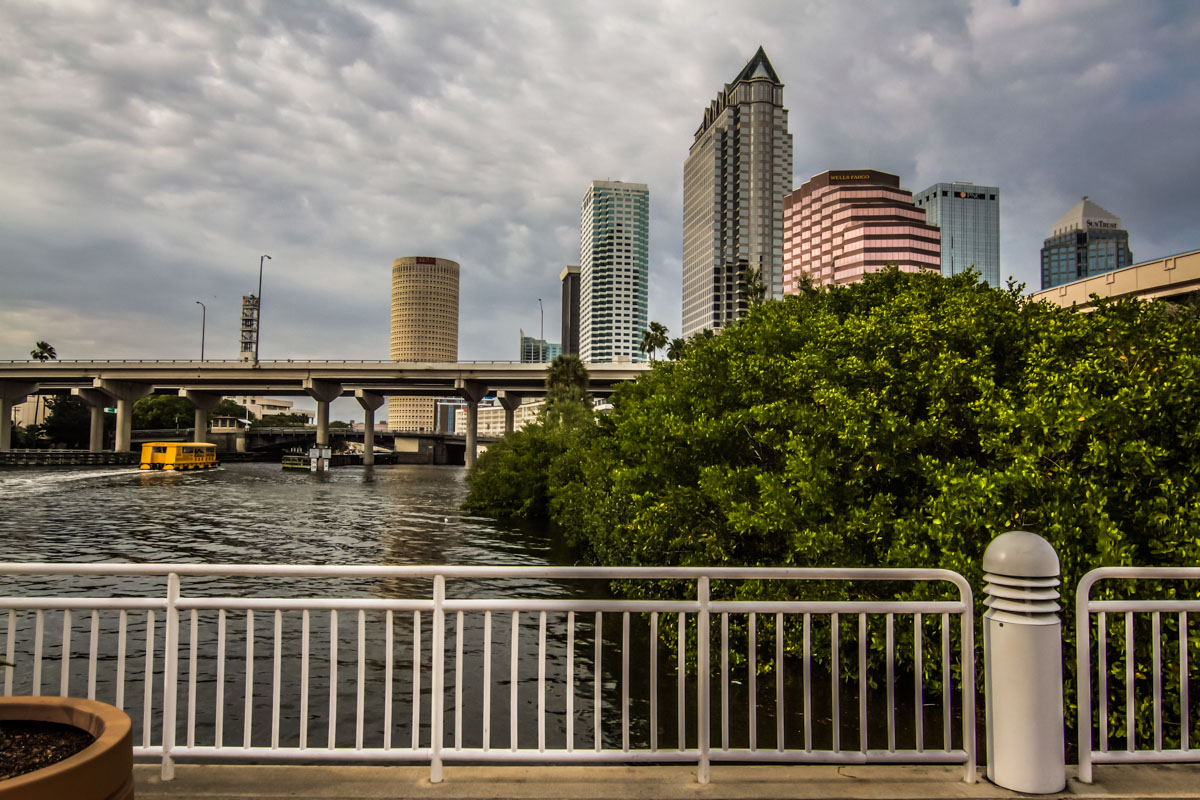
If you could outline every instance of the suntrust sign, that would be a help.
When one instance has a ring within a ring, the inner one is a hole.
[[[1090,219],[1085,222],[1088,227],[1093,227],[1115,229],[1118,227],[1118,223],[1099,220],[1090,220]]]

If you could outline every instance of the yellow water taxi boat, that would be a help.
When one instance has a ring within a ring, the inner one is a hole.
[[[216,446],[208,443],[153,442],[143,444],[141,456],[140,468],[144,470],[192,470],[214,468],[219,466],[216,455]]]

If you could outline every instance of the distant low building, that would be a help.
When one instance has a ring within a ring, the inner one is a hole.
[[[548,342],[543,339],[539,339],[525,335],[523,330],[520,330],[520,363],[549,363],[562,353],[562,344]]]
[[[281,414],[302,413],[306,415],[311,424],[314,415],[305,410],[294,410],[294,401],[258,396],[232,396],[227,398],[244,407],[258,419],[270,415]]]
[[[491,437],[500,436],[505,433],[505,409],[498,403],[485,405],[481,402],[478,408],[477,425],[477,435]],[[542,397],[524,402],[514,410],[514,430],[518,430],[536,418],[544,402]],[[455,431],[466,431],[467,424],[465,407],[455,410]]]
[[[1035,301],[1044,301],[1067,307],[1077,306],[1086,307],[1093,304],[1092,294],[1104,299],[1125,297],[1176,302],[1190,302],[1200,296],[1200,250],[1193,250],[1061,284],[1035,293],[1030,297]]]

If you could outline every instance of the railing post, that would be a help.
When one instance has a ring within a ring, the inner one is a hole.
[[[442,574],[434,577],[434,605],[432,625],[432,650],[431,711],[431,783],[440,783],[443,779],[441,754],[443,733],[444,695],[444,637],[445,615],[443,606],[445,599],[445,578]]]
[[[165,618],[166,628],[164,650],[163,703],[162,755],[161,776],[162,781],[174,780],[174,760],[172,756],[176,736],[178,657],[178,630],[179,626],[177,606],[180,588],[180,580],[177,573],[169,573],[168,579]]]
[[[987,751],[987,777],[994,783],[1010,790],[1038,794],[1058,793],[1066,786],[1065,763],[1061,622],[1058,616],[1059,559],[1053,547],[1043,538],[1030,532],[1014,531],[1000,535],[989,545],[984,556],[985,588],[984,645]]]
[[[699,757],[697,775],[697,783],[706,784],[710,783],[710,730],[711,726],[710,691],[710,616],[709,608],[710,592],[710,579],[705,575],[697,580],[697,596],[699,607],[697,618],[697,707],[698,747]]]
[[[1089,613],[1089,595],[1093,581],[1090,573],[1081,580],[1077,590],[1076,603],[1076,643],[1077,665],[1076,675],[1078,718],[1078,778],[1081,782],[1089,784],[1093,782],[1092,757],[1092,700],[1090,646],[1091,627]]]

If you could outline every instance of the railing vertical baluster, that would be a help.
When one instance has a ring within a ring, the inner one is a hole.
[[[89,643],[88,690],[87,699],[95,700],[95,696],[98,662],[99,620],[99,610],[92,610]]]
[[[154,644],[155,640],[155,624],[156,616],[153,610],[147,610],[147,616],[143,688],[143,716],[142,731],[143,747],[151,747],[153,684]]]
[[[684,613],[680,612],[677,616],[677,716],[678,748],[681,752],[686,749],[686,678],[685,663],[686,641],[686,622]]]
[[[1127,751],[1132,753],[1135,748],[1135,701],[1134,660],[1135,654],[1134,639],[1133,612],[1126,612],[1125,621],[1126,634],[1125,641],[1126,681],[1125,679],[1126,705]]]
[[[975,661],[973,596],[968,585],[960,588],[960,596],[963,602],[963,610],[959,617],[961,647],[960,652],[962,683],[961,689],[962,703],[962,723],[964,750],[967,754],[967,760],[964,766],[964,782],[974,784],[977,780],[977,747],[975,737],[976,720],[975,705],[975,688],[976,682]]]
[[[575,689],[574,676],[575,622],[575,611],[569,611],[567,617],[566,671],[566,748],[569,753],[574,750],[574,693]]]
[[[446,580],[444,575],[436,575],[434,579],[431,667],[432,671],[431,690],[431,783],[440,783],[443,779],[443,766],[441,753],[444,742],[445,664],[445,613],[444,609]]]
[[[454,747],[457,751],[462,749],[462,694],[464,645],[463,641],[464,633],[464,614],[461,610],[456,613],[456,633],[455,637],[456,647],[455,674],[455,722]]]
[[[917,611],[914,615],[914,697],[916,748],[918,752],[924,752],[923,667],[923,614]]]
[[[1102,611],[1097,614],[1097,648],[1098,690],[1099,744],[1101,752],[1107,752],[1109,748],[1108,711],[1108,688],[1107,637],[1107,613]]]
[[[894,616],[891,612],[885,615],[886,681],[886,699],[888,710],[888,752],[895,752],[895,701],[894,680],[895,676],[894,661]]]
[[[841,751],[840,692],[840,657],[839,653],[840,635],[839,614],[835,613],[830,614],[831,620],[830,636],[831,644],[831,707],[832,739],[833,751],[836,753]]]
[[[41,696],[43,639],[44,633],[44,612],[40,609],[35,612],[35,634],[32,688],[32,696]]]
[[[243,748],[251,747],[252,728],[254,669],[254,611],[247,609],[246,614],[245,683],[244,700],[243,737]]]
[[[215,692],[215,721],[214,746],[220,749],[223,745],[223,730],[225,711],[224,693],[225,683],[226,628],[227,622],[225,609],[218,610],[217,655],[217,674]],[[122,611],[122,630],[121,641],[123,649],[124,637],[124,611]],[[122,648],[119,664],[123,665],[124,653]],[[119,691],[123,684],[119,676],[118,681]]]
[[[189,648],[189,681],[188,686],[187,745],[189,749],[195,747],[197,674],[198,650],[198,613],[194,608],[190,613]]]
[[[859,613],[858,618],[858,641],[859,657],[858,661],[859,683],[859,729],[860,751],[866,753],[868,749],[867,706],[867,661],[866,657],[867,645],[867,621],[865,613]]]
[[[72,617],[70,609],[64,609],[62,616],[62,641],[60,653],[60,685],[59,696],[65,697],[69,696],[70,657],[71,653],[71,637]]]
[[[750,611],[748,623],[748,650],[747,673],[748,699],[748,722],[749,750],[753,753],[757,748],[757,666],[756,662],[757,636],[756,613]]]
[[[329,616],[329,628],[330,642],[329,665],[330,684],[328,699],[327,747],[331,750],[335,748],[336,742],[337,699],[338,671],[338,641],[339,635],[338,614],[336,609],[331,609]]]
[[[511,632],[510,659],[510,750],[514,752],[518,749],[518,718],[517,714],[519,673],[519,612],[515,611],[512,614]]]
[[[774,675],[776,687],[776,732],[777,750],[782,753],[785,748],[784,712],[784,673],[783,669],[784,655],[784,620],[782,612],[776,612],[776,651]]]
[[[165,629],[164,650],[162,752],[161,779],[167,781],[174,779],[174,760],[172,754],[174,748],[177,728],[179,625],[177,605],[180,591],[180,580],[177,573],[169,573],[168,578],[168,585],[164,624]]]
[[[706,576],[701,576],[697,582],[698,613],[697,618],[697,664],[698,668],[697,691],[697,718],[699,759],[697,773],[698,783],[705,784],[710,783],[711,709],[711,690],[710,686],[711,670],[710,642],[711,636],[709,602],[710,604],[710,579]]]
[[[729,616],[728,612],[722,612],[721,617],[721,673],[722,677],[721,690],[721,716],[722,750],[728,751],[730,747],[729,735],[730,731],[729,718],[730,714],[729,691],[730,680],[729,663]]]
[[[803,682],[804,712],[804,746],[806,752],[812,752],[812,702],[811,679],[811,614],[806,611],[803,615]]]
[[[657,698],[658,670],[658,612],[651,612],[649,643],[650,647],[649,660],[650,665],[649,672],[650,678],[649,693],[650,735],[650,749],[652,753],[658,750],[658,702]]]
[[[545,752],[545,669],[546,625],[547,618],[545,611],[539,611],[538,649],[538,752]]]
[[[622,613],[621,667],[621,714],[622,752],[629,752],[629,642],[630,620],[629,611]]]
[[[273,680],[271,749],[279,749],[279,732],[281,719],[282,667],[282,611],[276,608],[274,617],[273,666]]]
[[[15,609],[10,609],[8,613],[8,621],[5,652],[5,659],[12,664],[15,656],[15,646],[16,620],[17,614]],[[0,670],[4,675],[4,696],[12,696],[12,684],[14,668]]]
[[[1153,667],[1154,703],[1153,709],[1154,731],[1154,748],[1156,752],[1161,752],[1162,748],[1162,674],[1161,651],[1161,627],[1160,612],[1156,611],[1152,615]]]
[[[421,672],[421,611],[414,611],[413,619],[412,681],[413,687],[411,745],[411,749],[416,750],[419,746],[420,714],[421,703],[420,698]]]
[[[952,714],[951,671],[950,620],[949,613],[941,613],[942,670],[942,706],[943,740],[944,750],[948,752],[952,750]]]
[[[384,662],[385,666],[384,683],[384,719],[383,746],[384,750],[390,750],[392,746],[393,711],[394,699],[393,694],[394,672],[394,613],[391,608],[385,611],[385,647]]]
[[[1179,622],[1180,694],[1181,722],[1181,749],[1186,752],[1190,749],[1189,690],[1188,641],[1188,627],[1187,612],[1179,612],[1178,616]]]
[[[365,610],[359,609],[357,615],[357,654],[356,693],[356,717],[355,750],[363,750],[364,736],[365,706],[365,685],[366,681],[365,670],[366,663],[365,656],[366,643],[365,622]]]
[[[305,608],[302,612],[300,697],[299,747],[302,751],[307,747],[309,695],[310,641],[310,612]]]
[[[595,636],[593,661],[594,681],[593,706],[594,728],[594,748],[596,752],[600,752],[602,748],[602,720],[601,716],[602,710],[601,700],[602,680],[602,612],[595,612],[594,632]]]
[[[492,668],[491,664],[492,658],[492,611],[486,610],[484,616],[484,655],[483,678],[482,725],[482,748],[486,753],[490,748],[491,700]]]

